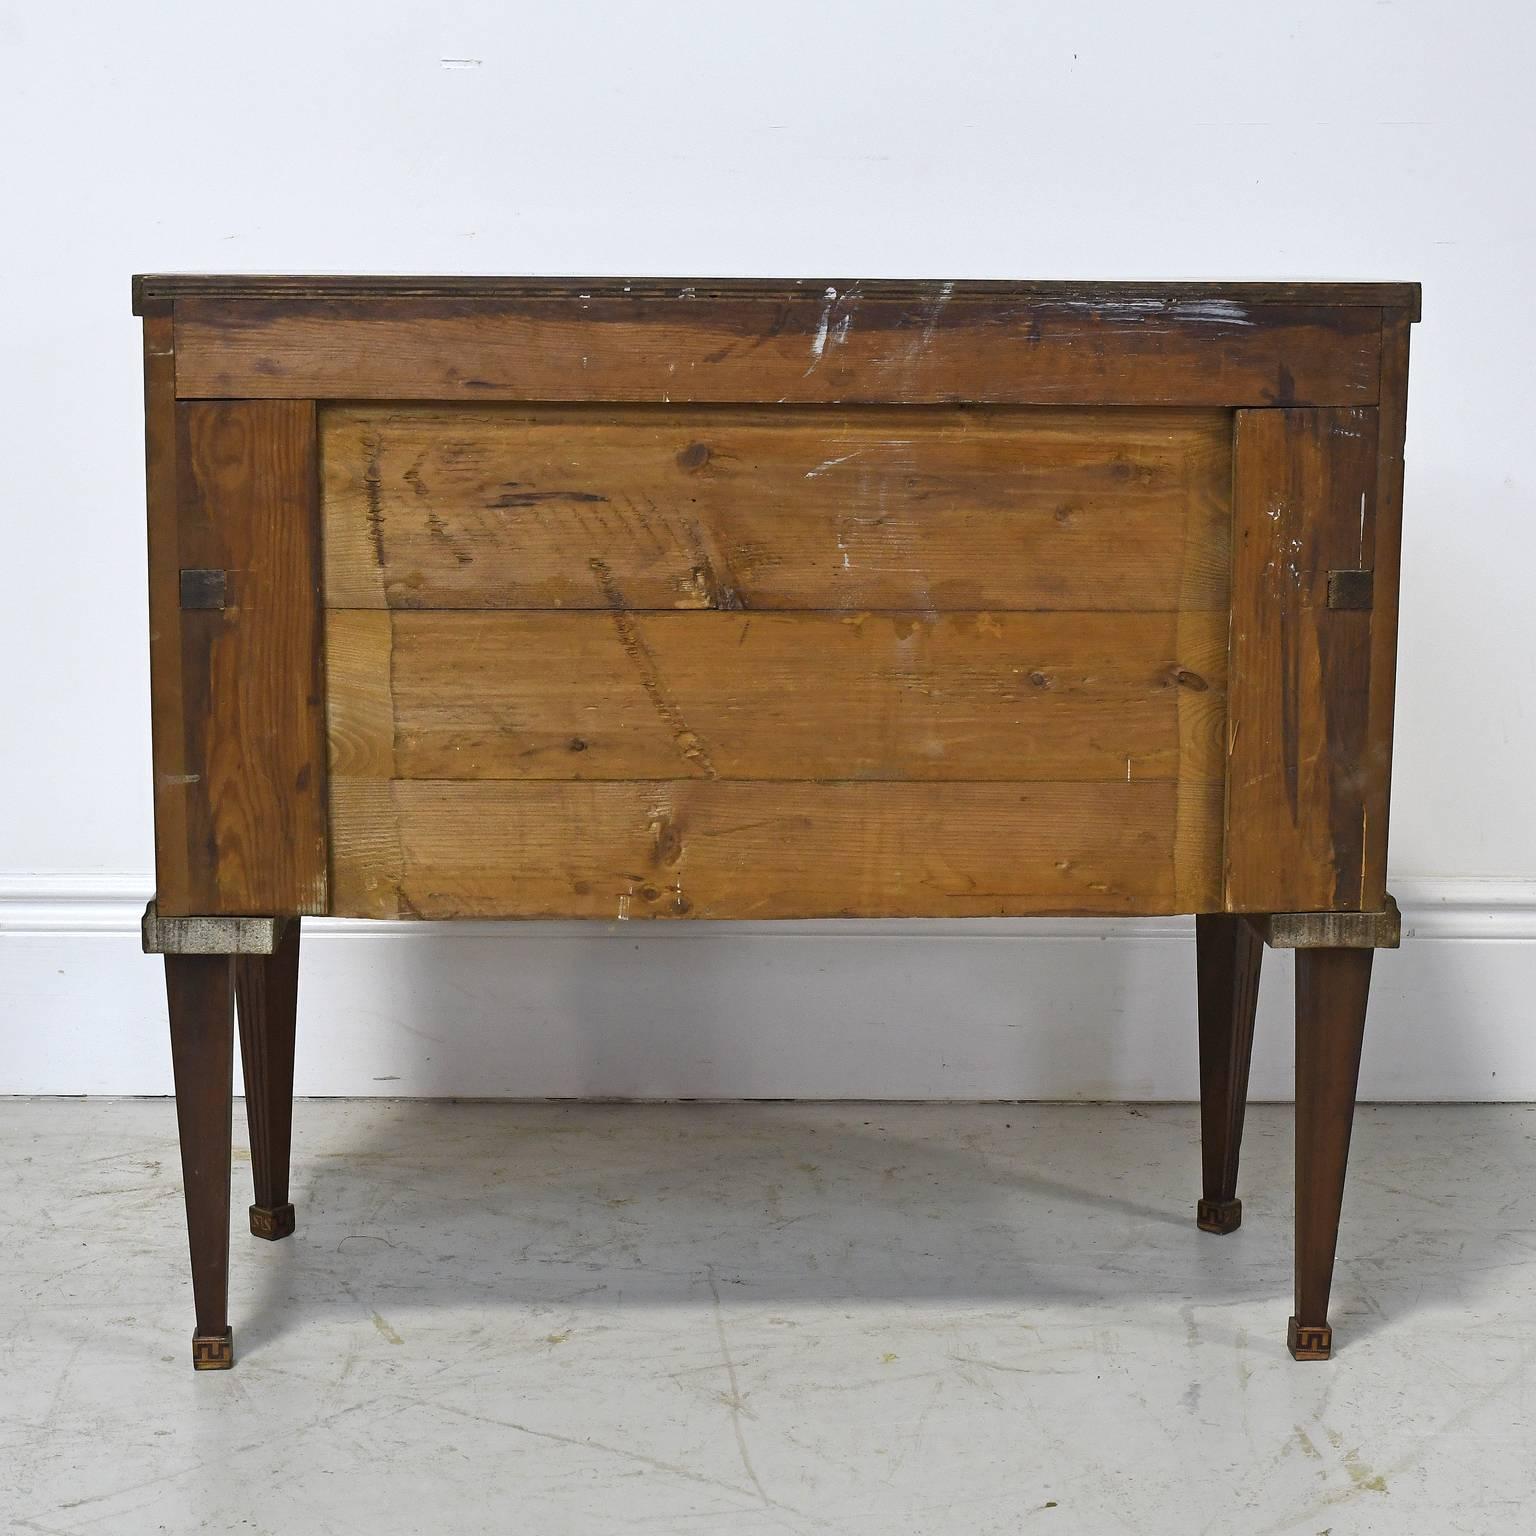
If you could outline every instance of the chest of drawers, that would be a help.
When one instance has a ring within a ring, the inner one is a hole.
[[[1298,1265],[1292,1353],[1328,1356],[1327,1303],[1373,948],[1398,941],[1385,883],[1408,326],[1418,317],[1416,286],[144,277],[134,287],[145,335],[157,899],[145,918],[145,949],[165,955],[197,1315],[194,1364],[231,1364],[226,1283],[232,1057],[236,995],[257,1183],[251,1230],[272,1239],[292,1232],[288,1156],[300,920],[304,917],[700,919],[1196,914],[1206,1231],[1238,1225],[1237,1161],[1262,942],[1298,949]]]

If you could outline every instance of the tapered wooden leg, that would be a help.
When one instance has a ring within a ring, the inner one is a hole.
[[[241,1051],[251,1149],[255,1201],[248,1212],[252,1234],[274,1241],[294,1232],[295,1212],[289,1200],[289,1170],[291,1137],[296,1009],[299,963],[300,922],[296,918],[287,923],[271,956],[240,956],[234,961]]]
[[[166,955],[165,960],[175,1089],[196,1318],[193,1340],[193,1366],[200,1370],[229,1368],[233,1363],[232,1337],[227,1318],[233,1052],[233,1006],[232,965],[223,955]]]
[[[1331,1356],[1331,1331],[1327,1316],[1373,957],[1371,949],[1310,949],[1297,952],[1296,1129],[1296,1253],[1295,1312],[1290,1321],[1288,1341],[1292,1355],[1299,1360],[1322,1360]]]
[[[1197,1208],[1197,1225],[1206,1232],[1229,1233],[1240,1225],[1242,1208],[1236,1190],[1263,945],[1261,938],[1249,923],[1237,916],[1210,914],[1196,917],[1203,1194]]]

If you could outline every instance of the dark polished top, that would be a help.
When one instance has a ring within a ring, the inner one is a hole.
[[[864,297],[917,301],[1015,298],[1046,303],[1167,308],[1205,304],[1354,306],[1408,309],[1414,321],[1420,314],[1420,284],[1411,282],[1293,282],[961,281],[821,278],[785,279],[740,278],[427,276],[142,274],[133,278],[133,313],[178,299],[347,301],[401,299],[516,301],[573,298],[795,298],[857,288]]]

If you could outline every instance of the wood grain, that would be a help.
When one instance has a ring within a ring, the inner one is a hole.
[[[1296,1093],[1295,1310],[1291,1320],[1291,1350],[1298,1359],[1328,1359],[1332,1351],[1328,1313],[1374,953],[1372,949],[1307,949],[1298,951],[1296,973]]]
[[[188,792],[199,782],[192,777],[185,724],[180,593],[180,547],[177,460],[177,413],[172,317],[167,305],[145,315],[143,334],[146,446],[146,480],[154,827],[157,899],[168,913],[193,911],[194,877],[188,839]]]
[[[319,614],[318,480],[314,405],[303,402],[232,402],[180,405],[177,419],[178,535],[181,564],[227,572],[226,608],[180,612],[183,794],[187,827],[184,880],[158,896],[162,912],[286,916],[326,909],[326,820],[322,653]]]
[[[1368,720],[1365,762],[1362,903],[1366,910],[1380,909],[1386,898],[1387,855],[1398,633],[1406,420],[1409,361],[1409,327],[1417,309],[1384,312],[1376,481],[1367,536],[1373,573]]]
[[[1197,1208],[1197,1222],[1202,1230],[1225,1234],[1240,1226],[1242,1209],[1237,1186],[1263,950],[1262,942],[1246,918],[1207,912],[1196,916],[1197,1002],[1201,1120],[1202,1196]]]
[[[268,1240],[279,1240],[293,1231],[294,1213],[289,1197],[294,1061],[301,930],[299,918],[288,922],[272,955],[239,957],[233,960],[243,1084],[245,1094],[254,1200],[249,1213],[251,1232]]]
[[[234,1362],[227,1340],[228,1259],[232,1130],[232,1098],[234,1003],[232,962],[228,956],[166,955],[164,965],[167,990],[171,1049],[195,1310],[194,1363],[200,1368],[226,1368]]]
[[[178,394],[185,398],[255,398],[794,403],[956,403],[1207,406],[1375,403],[1379,372],[1380,310],[1318,303],[1250,304],[1233,297],[1180,302],[1151,297],[1097,302],[967,290],[953,284],[922,285],[895,298],[870,285],[760,295],[589,291],[573,285],[549,297],[510,299],[359,299],[179,297],[175,301]]]
[[[1376,410],[1239,411],[1236,425],[1225,900],[1230,911],[1359,909],[1362,902],[1368,693],[1372,613],[1327,607],[1329,569],[1362,566],[1375,489],[1378,429]]]
[[[424,779],[646,779],[683,776],[734,779],[1220,780],[1223,772],[1227,615],[1129,614],[860,614],[389,612],[329,612],[331,771]]]
[[[1164,782],[1101,784],[742,783],[702,780],[615,783],[382,781],[337,778],[332,785],[333,913],[342,916],[602,918],[681,917],[724,919],[1188,912],[1211,909],[1219,900],[1220,789],[1206,786],[1204,815],[1180,829],[1188,844],[1181,859],[1174,846],[1176,786]]]
[[[142,314],[186,298],[335,300],[435,298],[468,301],[545,299],[579,293],[593,296],[684,299],[719,298],[784,300],[796,297],[820,297],[830,285],[841,293],[857,287],[869,296],[924,301],[948,286],[959,299],[994,297],[1096,305],[1115,303],[1154,304],[1168,308],[1225,301],[1249,306],[1294,304],[1405,309],[1414,321],[1419,318],[1420,284],[1405,282],[1246,282],[1019,280],[969,280],[946,285],[931,280],[820,278],[782,279],[743,278],[559,277],[472,275],[140,274],[133,279],[133,313]]]
[[[1230,552],[1231,415],[1224,411],[995,409],[662,408],[329,406],[321,414],[326,603],[339,607],[550,607],[898,609],[1226,609]]]

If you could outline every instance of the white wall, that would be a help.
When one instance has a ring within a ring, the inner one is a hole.
[[[152,1090],[166,1081],[151,967],[131,954],[130,905],[151,867],[139,353],[127,282],[135,269],[1000,277],[1420,278],[1426,319],[1414,333],[1393,870],[1429,914],[1448,897],[1460,917],[1418,954],[1381,961],[1413,984],[1381,991],[1376,1035],[1396,1031],[1388,1092],[1414,1097],[1496,1083],[1536,1098],[1536,1048],[1519,1001],[1536,979],[1536,817],[1530,813],[1533,500],[1527,441],[1536,312],[1532,299],[1532,9],[1512,3],[1078,3],[474,4],[3,4],[0,9],[6,320],[0,403],[5,439],[0,794],[0,1091]],[[419,1090],[679,1092],[1187,1093],[1192,1082],[1186,946],[1113,935],[1089,951],[1021,924],[1006,938],[929,937],[916,950],[884,937],[509,933],[453,940],[396,934],[317,939],[305,1075],[317,1091],[371,1091],[386,1076]],[[1058,1044],[998,1053],[996,1032],[1029,1023]],[[1491,946],[1466,937],[1488,922],[1510,936]],[[617,1030],[630,1042],[617,1058],[593,1044]],[[931,1017],[942,1027],[943,1067],[924,1033]],[[718,1066],[699,1075],[700,1031]]]

